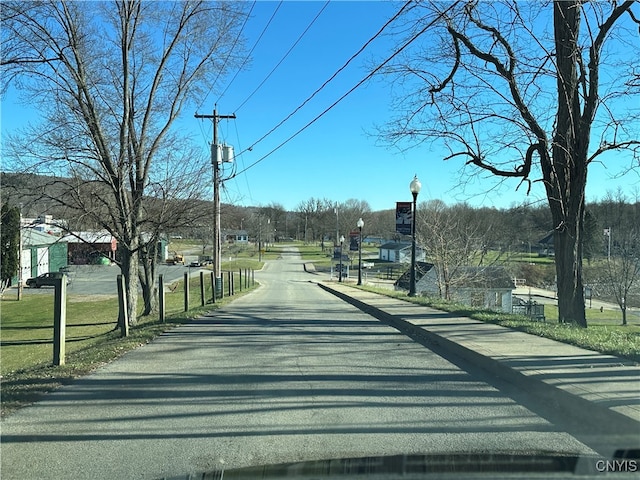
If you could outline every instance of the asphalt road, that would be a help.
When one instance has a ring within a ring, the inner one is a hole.
[[[47,396],[46,400],[6,418],[2,423],[2,478],[41,479],[72,478],[76,479],[155,478],[212,470],[223,464],[228,468],[312,459],[390,454],[517,451],[590,452],[588,448],[514,400],[515,396],[495,388],[496,379],[462,369],[312,284],[315,276],[304,272],[298,254],[290,253],[270,263],[256,277],[264,286],[212,315],[176,329],[82,379]]]

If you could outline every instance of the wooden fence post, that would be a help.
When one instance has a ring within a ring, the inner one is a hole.
[[[184,274],[184,310],[186,313],[189,309],[189,275],[186,271]]]
[[[54,328],[53,351],[53,365],[65,365],[65,359],[66,322],[66,275],[63,275],[62,278],[54,279]]]
[[[117,283],[118,297],[119,313],[118,320],[121,331],[121,337],[127,337],[129,333],[128,308],[126,294],[124,277],[120,274],[121,275],[117,275]]]
[[[201,302],[201,306],[205,306],[205,291],[204,272],[200,270],[200,290]]]
[[[159,312],[159,321],[164,324],[165,320],[165,293],[163,275],[161,274],[159,275],[158,286]]]

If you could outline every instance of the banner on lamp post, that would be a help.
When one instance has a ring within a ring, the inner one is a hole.
[[[405,235],[411,235],[412,231],[412,202],[396,202],[396,232]]]
[[[349,250],[352,251],[358,251],[359,249],[359,242],[360,232],[358,231],[351,231],[349,234],[350,241],[350,245]]]

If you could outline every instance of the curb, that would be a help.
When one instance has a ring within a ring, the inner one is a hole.
[[[519,392],[510,392],[519,397],[518,402],[554,424],[561,424],[572,435],[602,455],[609,457],[613,456],[611,449],[611,437],[619,439],[619,448],[636,448],[640,442],[640,423],[624,415],[534,378],[528,377],[492,358],[481,354],[426,329],[356,299],[325,284],[317,283],[321,288],[394,328],[465,370],[478,368],[496,377],[496,381],[504,389],[504,382],[516,388]]]

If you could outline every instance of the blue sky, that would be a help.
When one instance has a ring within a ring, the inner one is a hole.
[[[219,88],[197,103],[197,113],[210,114],[215,103],[220,114],[236,114],[237,120],[222,120],[219,125],[220,139],[236,149],[236,170],[245,172],[225,182],[222,202],[248,206],[262,206],[276,202],[293,211],[300,202],[312,197],[341,202],[351,198],[367,201],[374,210],[395,208],[395,201],[410,201],[409,183],[416,173],[424,186],[418,200],[441,199],[449,203],[467,201],[473,205],[507,207],[515,203],[544,201],[544,193],[538,185],[527,197],[523,190],[516,191],[517,180],[500,180],[487,174],[461,179],[462,161],[442,161],[446,153],[431,150],[425,145],[402,152],[384,145],[376,136],[376,125],[383,125],[394,113],[390,110],[391,86],[379,79],[366,83],[308,128],[266,158],[261,159],[328,107],[367,75],[372,64],[388,56],[394,46],[389,37],[378,38],[356,60],[288,121],[260,142],[255,143],[294,110],[341,67],[400,8],[396,2],[330,2],[307,33],[273,74],[255,94],[244,103],[249,95],[265,78],[323,7],[325,1],[281,2],[258,1],[244,30],[247,48],[252,48],[276,9],[277,13],[255,48],[250,63],[231,81],[235,71],[220,80]],[[588,183],[587,200],[596,200],[619,187],[630,196],[640,177],[633,172],[616,179],[622,165],[606,167],[602,164],[593,164]],[[179,126],[208,152],[212,134],[211,121],[194,119],[194,111],[185,110]],[[3,131],[36,114],[16,104],[11,91],[3,100],[2,110]]]

